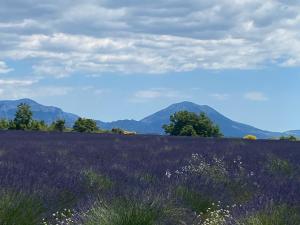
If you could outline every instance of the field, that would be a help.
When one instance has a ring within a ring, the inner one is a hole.
[[[209,139],[185,137],[147,136],[138,135],[130,136],[99,134],[18,132],[0,132],[0,225],[48,225],[52,224],[115,225],[181,225],[221,225],[225,224],[266,225],[300,225],[300,142],[258,140],[254,141],[235,139]]]

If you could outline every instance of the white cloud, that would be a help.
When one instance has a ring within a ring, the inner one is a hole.
[[[244,98],[248,100],[255,101],[266,101],[270,99],[264,94],[265,93],[255,91],[253,92],[249,92],[244,95]]]
[[[157,99],[166,99],[164,98],[176,99],[187,98],[187,96],[178,91],[172,89],[166,88],[153,88],[151,89],[141,90],[134,93],[133,97],[129,100],[132,102],[144,102]]]
[[[1,87],[0,92],[0,97],[4,99],[10,99],[31,98],[41,97],[58,96],[63,96],[68,94],[74,89],[70,87],[56,87],[52,86],[34,87],[30,86],[30,87],[25,86],[27,87],[21,86],[23,87],[17,87],[18,92],[17,90],[16,92],[16,86],[4,86],[6,87]]]
[[[12,86],[15,87],[26,86],[30,86],[38,81],[36,80],[22,80],[6,79],[0,79],[0,85]]]
[[[5,62],[0,61],[0,74],[8,73],[9,72],[13,71],[13,69],[8,67]]]
[[[226,100],[231,96],[229,94],[223,93],[215,93],[210,95],[212,96],[212,97],[220,101],[222,101]]]
[[[213,0],[209,1],[187,0],[183,1],[177,0],[152,1],[148,0],[100,1],[88,0],[84,2],[77,0],[68,0],[58,3],[54,1],[23,0],[21,5],[18,0],[11,0],[10,4],[0,3],[0,60],[12,59],[16,60],[33,59],[32,68],[36,74],[44,76],[65,77],[76,73],[89,74],[99,74],[103,72],[126,73],[160,73],[189,71],[200,69],[220,70],[229,69],[248,69],[266,66],[272,64],[281,66],[300,67],[300,3],[296,1],[271,0],[267,1],[253,0]],[[7,68],[3,67],[2,71],[6,72]]]

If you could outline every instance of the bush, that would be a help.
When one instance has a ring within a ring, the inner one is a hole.
[[[203,112],[199,116],[195,113],[190,112],[186,111],[180,111],[170,116],[170,124],[168,125],[164,125],[163,128],[164,129],[166,134],[169,134],[173,136],[190,136],[211,137],[219,137],[223,136],[218,126],[213,123]]]
[[[244,139],[249,140],[257,140],[257,137],[253,135],[247,135],[243,137]]]
[[[66,129],[65,122],[65,120],[63,120],[59,119],[61,120],[56,120],[56,121],[52,123],[51,128],[52,130],[62,132]]]
[[[73,127],[73,130],[79,132],[84,132],[91,133],[99,131],[99,128],[97,126],[96,121],[95,121],[91,119],[82,118],[78,118]]]
[[[5,119],[1,119],[0,122],[0,130],[7,130],[9,127],[9,121]]]
[[[280,139],[281,140],[295,141],[299,140],[294,136],[291,135],[286,137],[285,136],[281,136]]]
[[[38,131],[47,131],[48,129],[47,123],[46,125],[44,121],[41,121],[33,120],[29,129],[31,130]]]
[[[125,131],[123,129],[119,128],[113,128],[111,131],[112,133],[117,134],[124,134]]]

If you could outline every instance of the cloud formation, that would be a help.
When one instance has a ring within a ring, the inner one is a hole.
[[[58,1],[18,0],[0,1],[0,61],[29,59],[33,61],[32,67],[35,74],[42,76],[66,77],[76,73],[95,74],[104,72],[127,73],[160,73],[190,71],[198,69],[220,70],[227,69],[248,69],[262,67],[272,64],[287,67],[300,67],[300,5],[299,1],[270,0],[266,1],[254,0],[213,0],[209,1],[189,0],[182,1],[176,0],[164,0],[158,1],[142,0],[118,0],[114,1],[104,0],[99,1],[91,0],[84,1],[74,0]],[[6,72],[8,68],[0,62],[0,73]]]
[[[244,95],[245,99],[253,101],[268,101],[269,99],[264,93],[255,91],[253,92],[249,92]]]
[[[180,99],[189,97],[187,95],[182,93],[179,91],[168,88],[152,88],[150,89],[140,90],[134,93],[134,95],[131,99],[130,101],[132,102],[139,103],[145,102],[158,99]]]
[[[5,62],[0,61],[0,74],[2,74],[7,73],[12,71],[14,69],[9,68],[6,64]]]

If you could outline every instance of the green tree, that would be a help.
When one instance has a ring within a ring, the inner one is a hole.
[[[43,121],[41,121],[33,120],[30,127],[30,130],[39,131],[47,131],[48,129],[48,128],[47,124]]]
[[[281,140],[295,141],[299,140],[295,137],[296,136],[291,135],[286,137],[285,136],[281,136],[280,139]]]
[[[91,133],[99,131],[99,128],[97,126],[96,121],[95,121],[91,119],[82,118],[78,118],[73,127],[73,130],[79,132],[86,132]]]
[[[15,115],[14,121],[16,129],[19,130],[26,130],[31,129],[31,126],[33,121],[32,116],[33,114],[31,110],[29,105],[28,104],[20,103],[22,104],[18,105],[17,111]]]
[[[51,126],[54,131],[56,131],[63,132],[66,128],[65,124],[66,124],[65,120],[59,119],[60,120],[55,120],[57,121],[53,122]]]
[[[177,112],[170,117],[170,124],[168,125],[164,125],[163,127],[165,131],[166,134],[169,134],[173,136],[190,136],[213,137],[219,137],[223,136],[218,126],[213,123],[203,112],[199,115],[198,115],[194,113],[186,111],[179,111],[181,112]]]
[[[7,130],[9,127],[9,121],[5,119],[1,119],[0,122],[0,130]]]

